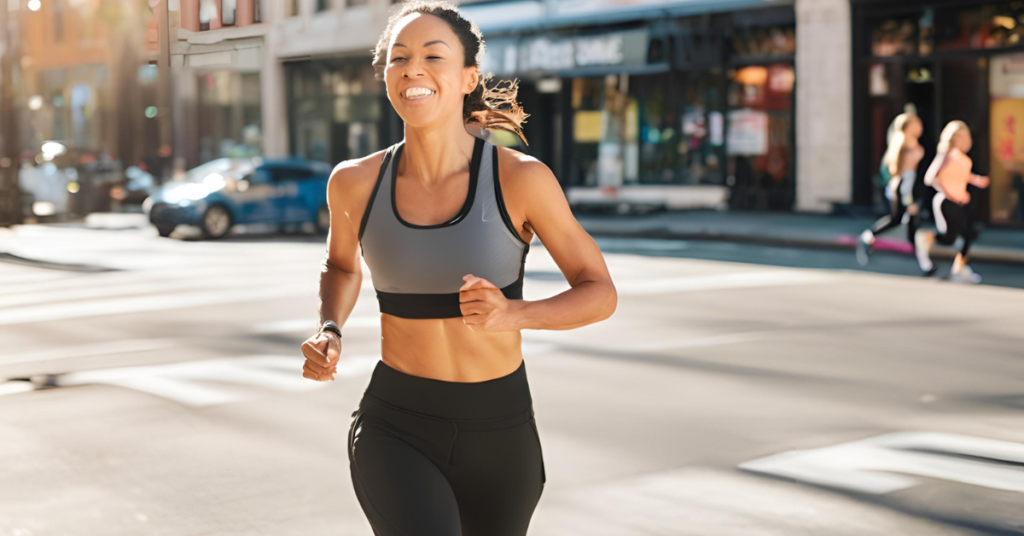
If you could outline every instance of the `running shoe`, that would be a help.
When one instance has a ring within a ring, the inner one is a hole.
[[[871,247],[874,237],[873,233],[869,230],[865,230],[858,238],[856,246],[856,258],[858,263],[862,266],[866,266],[870,259]]]
[[[929,254],[932,243],[934,240],[934,236],[927,232],[922,230],[918,230],[915,235],[914,244],[915,253],[921,270],[926,274],[934,273],[935,267],[931,259]]]
[[[959,271],[951,273],[949,277],[950,281],[960,283],[979,284],[982,279],[980,275],[974,272],[969,265],[964,264]]]

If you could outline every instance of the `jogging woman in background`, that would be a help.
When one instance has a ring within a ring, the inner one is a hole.
[[[918,208],[914,202],[913,191],[919,164],[924,155],[924,150],[919,141],[923,129],[921,121],[912,105],[908,105],[905,112],[896,117],[890,129],[891,135],[888,140],[888,146],[882,161],[880,171],[883,177],[888,178],[885,194],[890,203],[890,214],[882,217],[869,230],[865,230],[859,237],[856,253],[858,262],[862,265],[867,265],[876,236],[905,222],[907,223],[907,241],[913,245],[916,231],[919,225],[918,218]]]
[[[573,217],[557,180],[545,165],[531,157],[493,145],[467,132],[467,123],[519,133],[525,114],[517,103],[515,82],[488,88],[478,70],[485,46],[480,31],[451,4],[438,2],[406,3],[392,16],[375,50],[374,64],[386,84],[388,98],[405,125],[404,140],[386,150],[337,165],[328,187],[331,226],[320,286],[320,331],[303,344],[305,378],[333,381],[341,351],[341,331],[354,306],[361,287],[360,250],[370,269],[381,312],[382,353],[349,428],[348,454],[355,493],[376,535],[509,536],[525,534],[546,478],[521,348],[522,329],[571,329],[607,319],[616,308],[617,295],[599,248]],[[536,234],[569,282],[571,289],[541,301],[522,300],[525,257]]]
[[[957,282],[980,283],[981,277],[973,271],[967,263],[970,245],[978,237],[974,227],[977,211],[976,202],[968,191],[968,185],[986,189],[990,182],[988,177],[979,176],[972,173],[972,161],[966,154],[972,149],[973,141],[968,127],[963,121],[952,121],[942,131],[935,158],[925,175],[925,184],[933,187],[938,191],[933,200],[933,210],[938,234],[922,230],[918,231],[915,238],[917,256],[921,269],[931,273],[936,269],[928,253],[936,240],[945,245],[953,245],[959,236],[963,241],[961,249],[954,260],[949,279]]]

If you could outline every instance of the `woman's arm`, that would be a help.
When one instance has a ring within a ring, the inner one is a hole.
[[[327,242],[326,257],[320,271],[318,322],[315,328],[318,332],[302,344],[302,351],[307,360],[304,366],[304,377],[318,381],[333,380],[341,349],[341,341],[337,335],[327,331],[319,332],[320,326],[327,320],[332,320],[339,326],[343,326],[354,307],[361,288],[362,274],[359,256],[358,234],[362,211],[353,211],[356,200],[365,200],[366,195],[359,195],[365,179],[364,174],[356,163],[345,162],[336,167],[328,183],[327,198],[331,219]]]
[[[617,305],[617,294],[602,254],[595,242],[577,222],[570,209],[560,185],[548,167],[540,162],[532,159],[518,162],[512,181],[521,181],[518,189],[525,207],[526,223],[532,228],[556,263],[572,288],[550,298],[534,301],[524,301],[514,318],[517,329],[533,329],[566,330],[605,320],[611,316]]]

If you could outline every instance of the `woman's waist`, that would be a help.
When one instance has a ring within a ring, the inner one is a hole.
[[[481,381],[466,382],[445,380],[415,375],[406,370],[400,370],[382,359],[375,368],[364,396],[364,402],[383,404],[398,410],[431,418],[458,420],[492,420],[532,414],[532,401],[524,363],[521,359],[513,370],[505,374]]]

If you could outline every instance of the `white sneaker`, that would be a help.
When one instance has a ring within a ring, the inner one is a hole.
[[[983,280],[981,276],[973,271],[970,266],[964,264],[959,271],[951,273],[949,277],[950,281],[960,283],[979,284]]]
[[[865,230],[859,237],[856,246],[856,258],[858,263],[862,266],[866,266],[870,260],[871,247],[874,241],[874,236],[871,230]]]
[[[929,254],[932,243],[934,240],[933,236],[922,230],[918,230],[915,234],[914,245],[915,253],[921,270],[926,273],[932,273],[935,269],[934,265]]]

